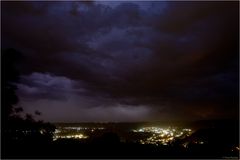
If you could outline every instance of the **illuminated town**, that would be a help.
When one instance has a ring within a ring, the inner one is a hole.
[[[54,138],[54,140],[61,138],[75,139],[84,139],[88,137],[86,136],[85,136],[82,134],[76,134],[72,135],[61,135],[63,136],[59,135],[55,135]]]
[[[84,133],[92,132],[101,130],[105,129],[102,127],[60,127],[56,129],[55,130],[53,140],[62,139],[66,139],[64,138],[71,139],[85,139],[89,137],[90,136],[85,135]]]
[[[171,127],[166,128],[156,127],[141,127],[143,128],[129,130],[129,133],[143,134],[147,134],[147,136],[141,138],[136,141],[137,143],[144,144],[163,145],[167,145],[174,141],[177,138],[181,139],[191,135],[192,131],[191,129],[185,128],[179,129],[181,128]],[[86,139],[92,136],[97,132],[95,131],[101,132],[105,132],[107,129],[103,127],[83,127],[77,126],[79,127],[58,127],[55,131],[54,136],[54,140],[61,139]]]
[[[187,129],[185,128],[183,129],[179,129],[170,127],[166,128],[152,127],[145,127],[137,130],[133,130],[133,132],[137,132],[150,133],[151,135],[151,136],[145,139],[140,140],[141,145],[142,144],[146,144],[163,145],[167,145],[169,144],[177,138],[184,138],[191,135],[192,131],[191,129]]]

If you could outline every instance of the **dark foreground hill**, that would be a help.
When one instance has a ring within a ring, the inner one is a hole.
[[[161,145],[157,146],[155,145],[124,142],[122,142],[116,133],[106,133],[101,136],[91,140],[85,139],[86,140],[66,139],[60,139],[53,141],[36,140],[32,139],[24,141],[12,141],[4,144],[2,150],[2,158],[58,158],[56,159],[66,158],[115,158],[182,158],[186,159],[191,158],[218,158],[234,158],[239,159],[239,135],[237,123],[227,123],[225,124],[221,122],[221,124],[207,126],[207,127],[198,129],[190,136],[184,139],[178,140],[168,145]]]

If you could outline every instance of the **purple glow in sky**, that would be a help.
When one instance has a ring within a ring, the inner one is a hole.
[[[144,1],[138,2],[116,1],[112,2],[104,1],[79,2],[75,1],[70,2],[41,2],[27,1],[25,2],[1,2],[2,14],[2,48],[13,48],[21,52],[25,58],[20,62],[19,70],[21,75],[17,93],[20,99],[19,106],[23,107],[25,112],[34,113],[37,109],[43,114],[37,118],[53,122],[132,121],[185,120],[224,118],[238,118],[238,103],[239,59],[238,50],[239,40],[238,36],[239,30],[239,2],[200,2],[190,1],[186,2],[160,1],[148,2]]]

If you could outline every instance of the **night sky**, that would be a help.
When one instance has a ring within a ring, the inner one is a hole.
[[[53,122],[99,122],[181,120],[193,120],[231,118],[238,118],[239,112],[238,105],[239,99],[238,95],[239,69],[239,2],[166,2],[162,1],[148,2],[105,2],[101,1],[95,2],[32,2],[1,2],[1,42],[2,48],[14,48],[23,54],[23,58],[18,68],[21,74],[17,92],[20,99],[19,106],[23,106],[25,113],[34,113],[36,109],[43,114],[37,118]]]

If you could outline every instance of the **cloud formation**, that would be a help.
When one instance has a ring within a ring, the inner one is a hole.
[[[22,80],[19,86],[19,94],[26,108],[38,108],[41,112],[41,106],[54,106],[60,112],[50,113],[47,109],[43,109],[45,113],[45,120],[55,116],[61,121],[64,108],[73,113],[85,118],[76,118],[76,120],[94,120],[94,118],[87,118],[87,111],[82,108],[90,108],[93,112],[102,111],[106,113],[96,116],[96,120],[116,120],[110,115],[118,113],[122,116],[122,120],[138,120],[134,116],[142,120],[183,119],[187,112],[190,119],[236,117],[238,112],[238,45],[239,41],[238,36],[239,31],[238,2],[99,2],[2,2],[2,46],[15,48],[21,51],[25,58],[21,66]],[[133,115],[124,114],[128,112]]]

